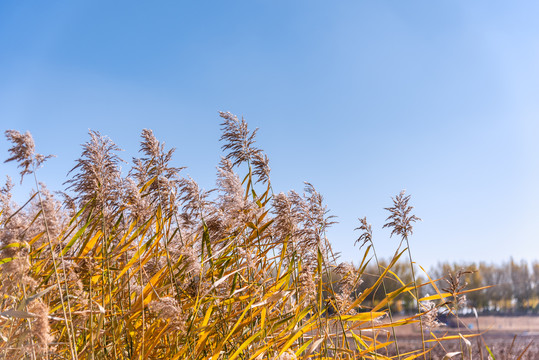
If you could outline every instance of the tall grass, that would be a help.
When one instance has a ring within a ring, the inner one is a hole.
[[[38,180],[37,170],[47,158],[35,152],[32,136],[11,130],[5,134],[13,144],[8,161],[16,161],[22,169],[21,176],[35,175],[34,195],[20,208],[11,201],[12,182],[0,190],[0,252],[0,358],[11,359],[373,359],[428,357],[431,349],[450,337],[434,337],[425,330],[421,348],[404,353],[398,351],[395,328],[428,322],[434,327],[433,315],[449,296],[457,299],[462,289],[457,288],[449,294],[439,291],[435,280],[427,281],[436,289],[437,295],[420,298],[415,276],[405,284],[392,269],[409,247],[408,240],[416,217],[410,214],[409,197],[397,196],[387,224],[403,240],[387,266],[378,265],[379,272],[373,284],[367,287],[361,285],[365,269],[375,251],[369,224],[363,223],[365,246],[360,249],[359,266],[338,262],[325,231],[333,223],[321,195],[307,182],[304,192],[273,193],[268,158],[255,144],[255,131],[250,131],[246,122],[229,113],[221,113],[224,157],[217,168],[217,188],[204,192],[193,179],[182,175],[182,169],[171,165],[173,154],[148,129],[141,132],[141,158],[134,159],[129,175],[122,177],[117,146],[108,138],[92,130],[74,169],[62,204]],[[412,297],[418,304],[417,313],[396,319],[391,315],[390,305],[405,296]],[[399,283],[397,290],[385,293],[382,301],[366,301],[388,281]],[[438,305],[424,307],[421,302],[436,300]]]

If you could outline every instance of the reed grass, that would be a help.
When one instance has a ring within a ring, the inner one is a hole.
[[[6,359],[364,359],[411,359],[427,356],[430,350],[424,344],[434,336],[425,332],[421,348],[407,353],[391,352],[399,343],[394,331],[392,340],[384,335],[388,329],[419,324],[445,304],[444,298],[460,296],[462,288],[454,288],[450,294],[439,291],[435,280],[428,280],[438,294],[421,298],[414,274],[412,283],[404,283],[392,269],[406,250],[413,266],[408,240],[415,219],[408,204],[409,197],[397,196],[387,225],[403,239],[386,267],[378,263],[371,234],[367,240],[369,246],[361,249],[359,266],[338,262],[325,232],[333,222],[321,195],[307,182],[303,195],[293,191],[275,194],[271,185],[268,155],[254,145],[256,131],[250,131],[247,122],[229,113],[220,113],[224,156],[217,170],[216,188],[206,192],[171,163],[174,150],[166,150],[150,130],[143,130],[141,138],[141,157],[133,160],[133,166],[126,178],[121,175],[118,147],[108,138],[93,130],[75,166],[62,204],[39,182],[36,170],[49,158],[36,153],[31,135],[9,130],[5,135],[13,144],[8,161],[16,161],[22,169],[21,178],[29,174],[35,175],[35,193],[23,207],[16,207],[11,198],[12,183],[8,181],[0,191],[0,357]],[[404,296],[412,296],[418,304],[417,312],[396,321],[391,315],[391,304]],[[379,270],[373,286],[362,286],[362,278],[373,253]],[[377,303],[366,300],[384,286],[384,298]],[[399,283],[397,290],[388,293],[384,285],[387,280]],[[434,347],[452,337],[437,336]],[[420,304],[426,301],[438,301],[436,305],[425,307]],[[365,220],[362,230],[371,231]]]

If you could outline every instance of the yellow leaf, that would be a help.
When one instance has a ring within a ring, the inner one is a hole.
[[[86,256],[92,249],[95,245],[102,234],[101,230],[98,230],[96,234],[88,241],[86,245],[83,249],[79,256],[82,257]]]
[[[344,321],[370,321],[382,316],[384,316],[387,314],[384,312],[365,312],[363,313],[359,313],[355,315],[346,315],[340,317]]]

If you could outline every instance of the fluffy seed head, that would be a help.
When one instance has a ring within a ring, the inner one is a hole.
[[[273,197],[273,208],[272,210],[275,216],[273,226],[275,234],[283,241],[286,237],[290,237],[293,243],[296,239],[300,218],[300,213],[298,205],[291,196],[281,192]],[[295,200],[302,198],[296,195]]]
[[[199,187],[199,185],[191,177],[187,178],[182,178],[179,185],[180,197],[179,199],[183,206],[182,207],[183,213],[180,215],[186,226],[192,226],[197,223],[198,220],[203,219],[207,208],[213,204],[208,199],[208,198],[211,191],[205,191]]]
[[[269,182],[270,178],[270,172],[271,170],[269,166],[269,159],[267,155],[262,153],[261,151],[258,151],[253,154],[252,163],[254,169],[253,174],[258,178],[256,182],[260,182],[265,183]]]
[[[420,304],[421,310],[424,314],[421,317],[424,325],[429,329],[437,328],[443,324],[438,321],[438,308],[433,301],[425,301]]]
[[[130,173],[130,177],[134,178],[139,188],[142,188],[148,181],[153,180],[152,184],[145,190],[144,196],[148,198],[148,203],[158,203],[171,214],[175,209],[175,204],[177,189],[179,183],[178,174],[184,168],[174,167],[170,165],[172,158],[175,151],[175,147],[165,152],[165,144],[158,141],[154,135],[152,130],[144,129],[141,135],[140,151],[144,156],[141,158],[133,158],[134,165]]]
[[[405,189],[393,199],[393,207],[384,209],[390,211],[390,216],[386,219],[387,223],[383,225],[383,228],[392,228],[391,236],[395,235],[399,235],[405,238],[413,233],[413,223],[417,221],[421,221],[421,219],[411,213],[413,207],[408,205],[408,203],[411,195],[405,196]]]
[[[83,151],[80,159],[76,160],[76,165],[72,168],[70,172],[77,171],[73,178],[67,181],[68,189],[72,189],[76,194],[75,199],[81,206],[93,200],[94,200],[99,210],[108,213],[113,208],[117,206],[118,201],[121,197],[121,173],[119,167],[119,163],[123,161],[115,153],[121,150],[110,138],[102,135],[98,132],[89,130],[90,140],[83,145]]]
[[[12,195],[11,190],[13,189],[14,185],[10,177],[6,175],[6,181],[5,186],[1,187],[0,190],[0,210],[2,213],[2,215],[7,217],[11,212],[12,205],[11,203]]]
[[[177,301],[177,300],[171,297],[163,297],[158,300],[152,301],[149,305],[150,310],[160,317],[161,319],[168,320],[171,327],[177,331],[181,332],[185,331],[185,315],[182,310]]]
[[[367,222],[366,217],[362,218],[359,218],[360,223],[361,225],[357,228],[354,230],[358,230],[362,231],[361,235],[359,237],[356,241],[355,243],[361,243],[360,248],[366,244],[367,243],[372,242],[372,225]]]
[[[37,316],[33,322],[32,334],[36,337],[37,341],[37,348],[40,353],[46,353],[48,349],[49,344],[53,339],[50,334],[50,330],[51,330],[48,317],[49,315],[49,309],[47,305],[43,303],[41,299],[35,299],[29,306],[29,312]]]
[[[251,159],[253,155],[259,151],[253,146],[255,142],[255,136],[258,129],[256,129],[252,132],[249,131],[247,122],[242,117],[241,122],[237,116],[232,114],[229,112],[220,112],[220,115],[223,120],[221,124],[222,130],[222,135],[220,140],[226,142],[221,148],[225,151],[229,151],[225,159],[233,159],[233,167]]]
[[[448,285],[446,288],[441,289],[449,293],[453,296],[453,306],[458,307],[465,306],[467,302],[466,295],[460,295],[460,292],[466,288],[467,284],[465,280],[465,275],[473,273],[475,271],[467,270],[460,270],[455,273],[448,272],[447,278],[444,279]]]
[[[35,153],[35,146],[33,138],[29,132],[22,134],[16,130],[8,130],[4,132],[6,137],[14,145],[8,150],[11,155],[5,162],[15,161],[19,163],[18,167],[22,168],[21,173],[21,184],[23,179],[24,175],[33,173],[33,171],[41,165],[49,158],[53,156],[51,155],[46,156]]]
[[[312,269],[307,267],[303,267],[300,272],[298,280],[300,293],[300,299],[302,299],[305,304],[309,305],[315,300],[316,296],[316,288],[315,281],[314,277],[315,277],[314,273]]]

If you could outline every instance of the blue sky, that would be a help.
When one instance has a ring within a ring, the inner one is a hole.
[[[158,138],[177,149],[175,162],[207,189],[213,187],[220,155],[219,109],[244,116],[253,128],[259,127],[258,145],[268,153],[276,191],[302,190],[304,180],[314,183],[339,221],[328,234],[344,260],[360,261],[360,254],[353,246],[358,217],[368,216],[381,256],[389,256],[399,242],[382,229],[391,197],[406,188],[422,221],[416,226],[411,248],[418,262],[428,267],[438,261],[532,259],[539,256],[539,101],[539,3],[531,1],[271,1],[253,0],[245,1],[164,1],[160,2],[100,1],[0,2],[0,129],[31,130],[40,153],[56,154],[37,175],[53,189],[60,189],[91,128],[111,137],[124,151],[121,156],[127,161],[137,154],[140,130],[151,127]],[[30,190],[31,183],[27,181],[15,191],[21,201]],[[0,163],[0,175],[16,173],[14,165]],[[8,145],[2,137],[0,151],[6,159]]]

